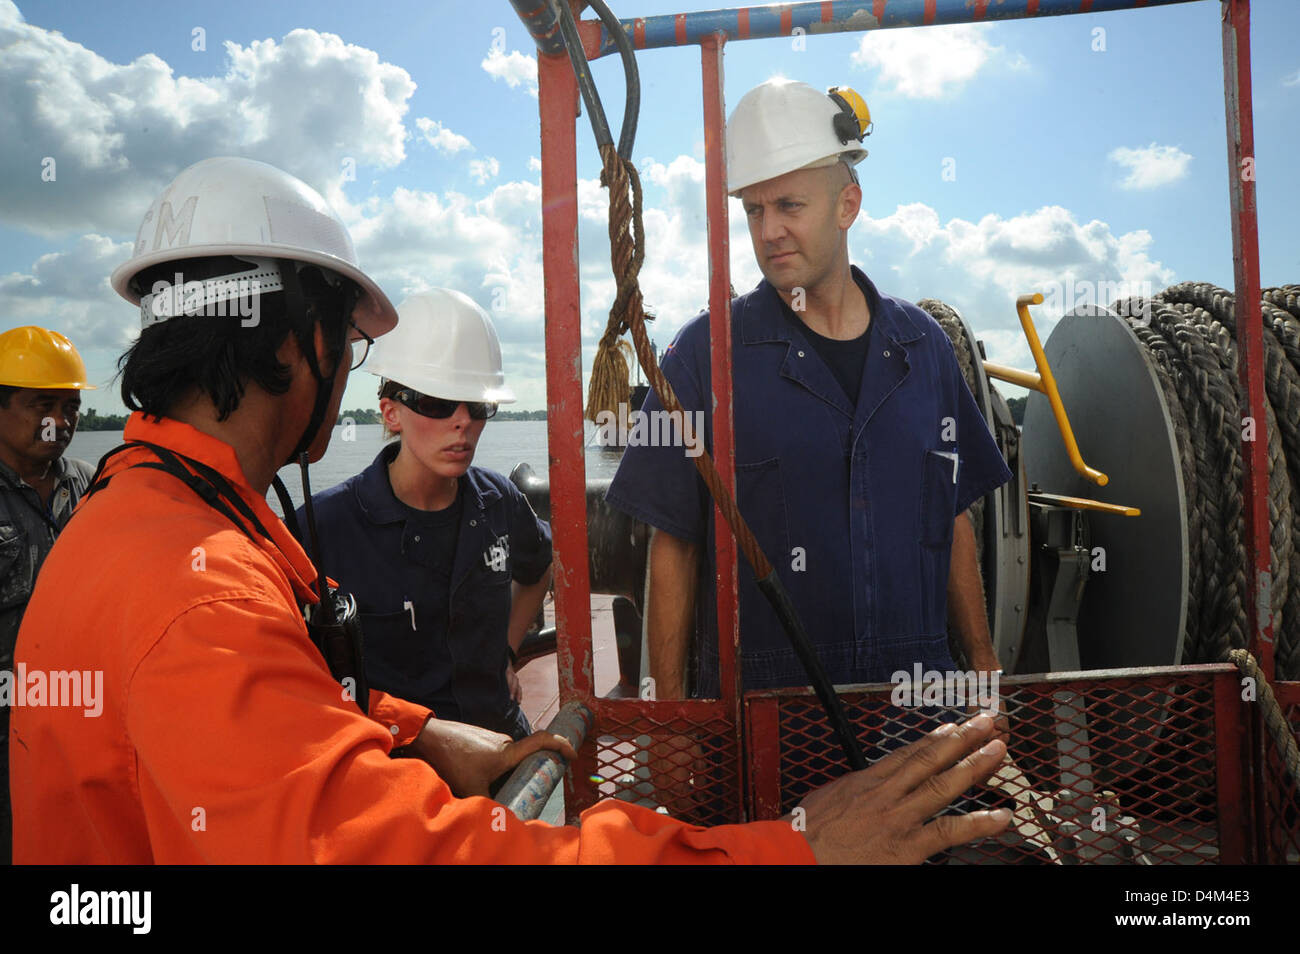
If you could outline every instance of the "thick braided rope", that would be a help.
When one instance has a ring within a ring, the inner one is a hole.
[[[1280,758],[1294,785],[1300,788],[1300,748],[1297,744],[1295,733],[1289,725],[1269,684],[1253,655],[1243,649],[1236,649],[1229,654],[1229,660],[1235,664],[1243,675],[1254,681],[1265,725],[1277,749]]]
[[[1295,544],[1300,542],[1300,372],[1289,360],[1284,341],[1290,315],[1266,300],[1262,304],[1263,313],[1264,379],[1267,413],[1270,489],[1270,537],[1273,572],[1273,595],[1271,608],[1275,621],[1275,666],[1279,678],[1292,678],[1300,674],[1300,565],[1294,565]],[[1204,309],[1236,336],[1234,294],[1208,283],[1185,282],[1167,289],[1161,296],[1168,300],[1194,304]],[[1232,359],[1230,372],[1242,409],[1247,404],[1238,380],[1235,355],[1236,341],[1230,340]],[[1283,495],[1281,485],[1284,476],[1289,492]],[[1237,557],[1244,563],[1244,552]]]
[[[694,437],[688,433],[690,417],[683,409],[656,360],[645,329],[642,300],[637,273],[643,260],[640,183],[633,166],[620,157],[613,146],[601,146],[604,165],[603,180],[610,192],[609,230],[612,263],[618,283],[618,293],[615,304],[619,323],[631,331],[635,351],[644,373],[665,409],[682,421],[684,439],[690,441]],[[772,568],[738,509],[733,498],[723,485],[710,453],[704,451],[693,459],[711,495],[736,538],[737,544],[758,579],[768,577]],[[634,202],[628,198],[634,192]]]
[[[1149,334],[1160,343],[1159,351],[1173,371],[1172,380],[1186,418],[1186,432],[1179,436],[1190,448],[1195,470],[1197,534],[1189,537],[1190,556],[1193,562],[1192,584],[1199,595],[1199,625],[1186,634],[1183,657],[1185,662],[1200,661],[1210,655],[1206,645],[1221,619],[1224,590],[1220,577],[1221,560],[1219,556],[1223,477],[1210,457],[1210,443],[1208,436],[1210,413],[1203,391],[1194,378],[1193,371],[1175,335],[1175,327],[1179,316],[1171,306],[1157,298],[1150,302]]]
[[[1132,318],[1126,318],[1131,330],[1146,349],[1146,355],[1159,383],[1173,424],[1175,448],[1184,486],[1184,497],[1188,542],[1193,545],[1199,539],[1201,531],[1201,512],[1195,455],[1192,447],[1189,424],[1175,385],[1176,370],[1170,346],[1156,331]],[[1191,660],[1200,641],[1201,606],[1204,569],[1194,553],[1189,553],[1188,597],[1182,660]],[[1120,314],[1134,315],[1145,314],[1146,301],[1133,299],[1130,303],[1144,310],[1120,311]]]
[[[1270,591],[1270,613],[1275,617],[1281,609],[1289,583],[1292,545],[1291,488],[1281,437],[1272,405],[1265,401],[1265,418],[1266,454],[1268,462],[1268,510],[1271,564],[1273,584]],[[1211,319],[1205,326],[1215,344],[1215,352],[1219,357],[1222,371],[1236,392],[1239,414],[1247,408],[1247,400],[1237,375],[1236,344],[1228,330],[1221,322]],[[1243,550],[1239,556],[1244,568],[1245,525],[1243,512],[1241,535]],[[1197,308],[1192,317],[1203,322],[1209,317],[1204,310]],[[1240,454],[1240,438],[1243,419],[1238,417],[1237,449]],[[1256,426],[1256,440],[1260,434]]]
[[[1203,394],[1208,414],[1206,459],[1226,489],[1220,496],[1220,519],[1216,529],[1217,584],[1222,588],[1218,619],[1209,634],[1208,655],[1198,662],[1225,658],[1229,649],[1245,647],[1247,640],[1244,603],[1249,592],[1246,569],[1240,557],[1244,540],[1243,508],[1239,490],[1242,485],[1242,466],[1240,444],[1240,415],[1236,391],[1225,377],[1218,342],[1206,326],[1209,319],[1199,320],[1193,314],[1195,306],[1170,305],[1177,315],[1174,325],[1174,336],[1184,355],[1196,386]]]

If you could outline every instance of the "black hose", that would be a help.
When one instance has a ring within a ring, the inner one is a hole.
[[[584,53],[580,36],[566,0],[552,0],[558,14],[561,34],[580,90],[587,107],[589,118],[598,147],[613,143],[601,101],[591,76],[589,65]]]
[[[624,69],[626,91],[625,108],[617,151],[625,161],[630,161],[637,128],[640,104],[639,73],[632,46],[620,22],[602,0],[589,0],[592,9],[600,18],[618,48]],[[585,55],[575,21],[566,0],[554,0],[560,25],[560,31],[585,103],[598,147],[613,143],[603,105],[590,73],[590,67]]]
[[[802,664],[836,734],[852,770],[866,769],[867,764],[839,697],[824,669],[798,614],[781,582],[774,568],[767,576],[756,580],[757,585],[775,611]]]
[[[640,92],[639,73],[633,48],[621,23],[602,0],[588,0],[591,7],[601,20],[619,50],[625,74],[626,95],[624,115],[617,151],[625,161],[630,161],[638,123],[640,103]]]

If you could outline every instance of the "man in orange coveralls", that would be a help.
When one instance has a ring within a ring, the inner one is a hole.
[[[320,196],[300,181],[270,166],[242,159],[208,159],[182,172],[149,209],[130,259],[112,276],[115,290],[140,306],[144,330],[124,360],[122,390],[132,414],[124,435],[131,447],[108,458],[99,482],[52,549],[20,629],[10,746],[17,863],[475,862],[917,862],[944,848],[999,832],[1010,818],[1006,811],[929,819],[962,791],[989,775],[1006,753],[986,716],[941,729],[868,770],[844,777],[807,796],[801,818],[704,829],[625,803],[605,802],[583,814],[581,829],[523,822],[478,793],[527,754],[545,746],[575,757],[566,741],[539,733],[518,742],[474,727],[440,721],[427,709],[373,691],[366,716],[336,680],[309,635],[300,606],[317,602],[311,561],[264,501],[275,471],[304,451],[315,461],[325,452],[350,368],[364,359],[367,340],[393,327],[397,316],[381,290],[357,267],[348,232]],[[399,746],[414,758],[392,759]]]

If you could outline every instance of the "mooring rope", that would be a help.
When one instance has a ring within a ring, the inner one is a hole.
[[[1229,654],[1229,660],[1235,664],[1243,675],[1253,680],[1264,723],[1277,749],[1278,755],[1294,785],[1300,788],[1300,748],[1297,744],[1295,731],[1290,726],[1268,682],[1253,655],[1243,649],[1236,649]]]

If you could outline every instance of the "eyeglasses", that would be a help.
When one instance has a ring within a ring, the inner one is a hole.
[[[393,394],[393,399],[420,415],[436,419],[446,419],[455,414],[461,404],[465,405],[472,420],[486,420],[492,418],[497,412],[499,404],[492,402],[466,402],[444,399],[420,393],[411,389],[402,389]]]
[[[365,361],[371,346],[374,342],[374,338],[369,335],[358,327],[354,320],[349,319],[349,325],[362,337],[350,341],[352,358],[351,371],[357,370]]]

